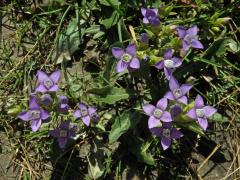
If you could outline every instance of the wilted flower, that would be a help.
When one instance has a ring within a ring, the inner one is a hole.
[[[148,121],[148,125],[149,129],[154,128],[152,127],[156,127],[162,124],[161,123],[160,121],[167,122],[173,121],[170,113],[164,110],[167,108],[168,102],[166,98],[163,98],[158,101],[156,106],[149,104],[147,104],[143,106],[143,111],[149,116],[150,116]]]
[[[172,76],[169,81],[169,87],[171,91],[169,91],[163,96],[170,100],[175,100],[184,104],[187,104],[188,102],[187,97],[185,95],[192,87],[192,85],[188,84],[183,84],[180,86],[176,79]]]
[[[158,15],[158,9],[151,9],[141,8],[141,12],[144,17],[143,18],[143,22],[144,24],[148,24],[152,26],[158,26],[160,25],[160,21]]]
[[[96,121],[97,113],[96,114],[96,109],[83,103],[79,103],[78,107],[80,108],[78,109],[74,112],[74,116],[77,118],[81,118],[83,122],[86,126],[89,126],[90,125],[90,121],[92,118],[95,122]]]
[[[181,26],[177,28],[178,34],[180,38],[181,40],[182,38],[182,46],[184,51],[188,51],[190,47],[196,48],[198,49],[202,49],[204,48],[202,44],[198,39],[197,35],[198,31],[198,29],[196,25],[195,25],[191,27],[187,30],[183,27],[181,27]]]
[[[52,104],[53,100],[50,94],[43,94],[41,97],[41,104],[45,106],[48,106]]]
[[[163,69],[164,67],[164,72],[167,79],[169,80],[172,75],[172,69],[178,67],[182,64],[182,60],[180,58],[174,57],[173,56],[173,49],[168,49],[164,54],[164,58],[165,59],[161,60],[155,64],[155,67],[158,69]]]
[[[171,139],[178,139],[182,137],[183,135],[182,133],[175,128],[173,128],[171,123],[169,121],[168,123],[164,122],[162,125],[162,127],[155,127],[150,129],[151,133],[161,138],[161,144],[163,148],[163,150],[165,150],[169,148],[171,144]]]
[[[135,44],[129,44],[125,50],[121,48],[115,47],[112,48],[112,53],[115,58],[119,59],[119,60],[116,67],[116,71],[119,73],[124,71],[125,69],[130,68],[134,69],[138,69],[140,68],[140,64],[139,60],[136,56],[136,48]]]
[[[38,70],[37,74],[38,80],[38,86],[36,88],[36,92],[54,92],[58,90],[59,89],[57,84],[60,78],[61,73],[60,72],[59,70],[54,72],[50,75],[48,76],[45,72]]]
[[[58,143],[60,148],[64,148],[70,138],[74,138],[75,137],[75,133],[77,129],[77,126],[75,124],[71,123],[68,121],[63,121],[58,128],[55,129],[50,131],[49,134],[53,137],[57,138]]]
[[[201,127],[205,130],[207,129],[208,123],[207,118],[212,116],[217,110],[214,108],[210,106],[204,106],[204,102],[202,97],[199,95],[197,95],[197,96],[194,103],[194,108],[193,108],[187,113],[187,117],[188,116],[193,119],[196,119]]]
[[[149,38],[147,34],[148,33],[142,33],[140,36],[141,43],[142,42],[148,44],[149,42]]]
[[[46,110],[40,108],[40,106],[38,104],[38,100],[36,95],[30,95],[29,105],[29,109],[28,111],[24,111],[19,114],[18,117],[24,121],[30,121],[31,123],[32,132],[33,131],[37,131],[40,127],[42,123],[42,120],[44,120],[48,119],[50,115],[49,114]]]
[[[59,110],[61,113],[65,113],[68,112],[69,108],[70,110],[70,106],[68,104],[68,98],[67,97],[62,95],[63,96],[60,96],[58,97],[60,102]]]
[[[177,116],[182,113],[182,107],[181,109],[180,105],[176,104],[174,106],[173,104],[170,108],[170,112],[172,116]]]

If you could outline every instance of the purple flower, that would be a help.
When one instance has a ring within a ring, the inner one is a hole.
[[[49,114],[46,110],[40,108],[40,106],[38,104],[38,100],[36,95],[30,95],[29,109],[30,110],[21,112],[18,116],[21,120],[26,121],[30,121],[31,123],[32,132],[33,131],[37,131],[40,127],[42,123],[42,120],[44,120],[48,119],[50,115]]]
[[[149,42],[149,38],[147,34],[148,33],[142,33],[140,36],[141,43],[142,42],[148,44]]]
[[[96,109],[83,103],[79,103],[78,107],[80,108],[78,109],[74,112],[74,116],[77,118],[82,118],[83,123],[87,126],[91,125],[90,124],[90,121],[92,118],[95,122],[96,120],[96,115],[97,117]]]
[[[187,30],[183,27],[181,27],[181,26],[177,28],[178,34],[180,39],[182,39],[182,43],[183,49],[184,51],[188,51],[190,47],[192,47],[198,49],[202,49],[204,48],[202,44],[198,39],[197,37],[198,29],[196,25],[195,25],[191,27]]]
[[[75,133],[77,129],[77,126],[76,125],[71,123],[67,121],[63,121],[58,128],[55,129],[50,131],[49,134],[50,135],[56,138],[57,138],[58,143],[60,148],[64,148],[70,138],[74,138],[75,137]]]
[[[180,86],[176,79],[172,76],[169,81],[169,87],[171,91],[169,91],[163,96],[170,100],[175,100],[182,103],[186,105],[188,102],[187,97],[185,95],[192,87],[192,85],[188,84],[183,84]]]
[[[129,44],[125,50],[121,48],[115,47],[112,48],[112,53],[115,58],[119,59],[118,63],[117,64],[116,69],[117,73],[123,72],[125,69],[130,68],[134,69],[138,69],[140,68],[140,64],[139,60],[136,56],[136,48],[135,44]]]
[[[70,108],[70,106],[68,104],[68,98],[65,96],[60,96],[58,97],[60,102],[59,111],[62,113],[67,113]]]
[[[168,102],[166,98],[163,98],[158,101],[156,106],[150,105],[152,104],[147,104],[143,106],[143,111],[149,116],[150,116],[148,120],[148,125],[149,129],[154,128],[152,127],[156,127],[160,125],[161,125],[161,121],[165,122],[169,122],[172,121],[172,118],[170,113],[164,110],[167,108]]]
[[[50,75],[48,76],[45,72],[38,70],[37,74],[38,80],[38,86],[36,88],[36,92],[43,92],[41,93],[50,92],[54,92],[58,90],[59,89],[57,84],[60,78],[61,73],[60,72],[59,70],[54,72]]]
[[[182,109],[181,106],[180,106],[177,104],[173,105],[170,107],[170,112],[172,116],[177,116],[181,114],[182,113]]]
[[[155,67],[158,69],[163,69],[164,67],[164,72],[167,79],[170,80],[170,78],[172,75],[172,69],[177,67],[181,66],[182,62],[182,60],[181,59],[176,57],[172,57],[173,55],[173,49],[168,49],[164,54],[164,58],[165,59],[161,60],[155,64]]]
[[[141,8],[141,12],[144,17],[143,18],[143,23],[148,25],[148,24],[152,26],[158,26],[160,25],[160,21],[158,15],[158,9],[151,9]]]
[[[41,104],[44,106],[48,106],[52,104],[53,100],[50,94],[43,94],[41,97]]]
[[[150,130],[152,133],[153,134],[161,138],[161,144],[163,148],[163,150],[165,150],[169,148],[171,144],[171,139],[178,139],[182,137],[183,135],[182,133],[175,128],[173,128],[171,123],[167,122],[169,123],[163,123],[162,127],[158,127],[152,128]]]
[[[195,100],[194,107],[187,113],[187,117],[188,116],[193,119],[196,119],[201,127],[205,130],[207,129],[208,123],[207,118],[212,116],[217,110],[214,108],[210,106],[204,106],[204,102],[202,97],[199,95],[198,94]]]

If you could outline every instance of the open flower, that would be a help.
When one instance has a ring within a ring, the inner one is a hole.
[[[192,87],[192,85],[187,84],[183,84],[180,86],[176,79],[175,79],[172,75],[169,81],[169,85],[170,91],[169,91],[163,96],[170,100],[175,100],[184,104],[187,104],[188,102],[187,97],[185,95]]]
[[[60,102],[59,109],[60,112],[63,113],[67,113],[70,108],[70,106],[68,104],[68,98],[67,97],[62,95],[63,96],[60,96],[58,97]]]
[[[172,121],[172,118],[170,113],[164,110],[167,108],[168,102],[166,98],[163,98],[158,101],[156,106],[149,104],[144,105],[143,107],[143,111],[149,116],[150,116],[148,121],[148,125],[149,129],[154,128],[152,127],[156,127],[160,125],[161,125],[161,121],[165,122],[169,122]]]
[[[124,49],[117,47],[113,47],[112,49],[112,53],[115,58],[119,59],[118,63],[117,64],[116,69],[117,73],[123,72],[125,69],[129,68],[134,69],[138,69],[140,68],[140,64],[139,60],[136,56],[136,45],[134,44],[129,44],[126,49]]]
[[[207,129],[208,123],[207,118],[212,116],[217,110],[214,108],[210,106],[204,106],[204,102],[202,97],[199,95],[197,95],[197,96],[194,103],[194,108],[193,108],[187,113],[187,117],[188,116],[193,119],[196,119],[201,127],[205,130]]]
[[[163,150],[165,150],[169,148],[171,144],[171,139],[178,139],[182,137],[183,135],[182,133],[175,128],[173,128],[171,123],[167,122],[169,123],[164,122],[162,125],[162,127],[155,127],[150,129],[151,133],[161,138],[161,144],[163,148]]]
[[[74,116],[77,118],[81,118],[83,122],[86,126],[89,126],[90,125],[90,121],[92,118],[95,122],[96,121],[97,113],[96,114],[96,109],[83,103],[79,103],[78,107],[80,108],[78,109],[74,112]]]
[[[168,49],[164,54],[164,58],[165,59],[161,60],[155,64],[155,67],[158,69],[164,69],[164,73],[167,79],[169,80],[172,75],[172,69],[177,67],[181,66],[182,62],[183,61],[179,58],[175,57],[173,57],[173,49]]]
[[[141,8],[141,12],[144,17],[143,18],[143,23],[148,25],[148,24],[152,26],[158,26],[160,25],[160,21],[158,15],[158,9],[151,9]]]
[[[59,70],[54,72],[48,76],[45,72],[38,70],[37,74],[38,82],[38,86],[36,88],[36,92],[43,92],[41,93],[50,92],[54,92],[58,90],[59,88],[57,84],[60,78],[61,73],[60,72]]]
[[[184,51],[188,51],[190,47],[192,47],[198,49],[202,49],[204,48],[202,44],[198,39],[197,35],[198,31],[198,29],[196,25],[195,25],[191,27],[187,30],[183,27],[179,27],[177,28],[178,34],[180,39],[182,39],[182,46]]]
[[[30,110],[21,112],[18,116],[21,120],[26,121],[30,121],[31,123],[32,132],[33,131],[37,131],[40,127],[42,123],[42,120],[44,120],[48,119],[50,115],[49,114],[46,110],[40,108],[40,106],[38,104],[38,100],[36,95],[30,95],[29,109]]]
[[[75,124],[71,123],[68,121],[62,121],[59,127],[55,129],[50,131],[49,134],[50,135],[56,138],[57,138],[58,143],[60,148],[64,148],[68,141],[70,139],[75,137],[75,133],[77,129],[77,126]]]

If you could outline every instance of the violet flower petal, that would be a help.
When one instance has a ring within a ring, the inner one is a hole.
[[[183,135],[181,132],[174,128],[172,128],[171,133],[171,138],[176,139],[178,139],[182,137]]]
[[[35,120],[31,120],[31,127],[32,131],[36,132],[40,127],[42,123],[42,120],[41,119],[37,119]]]
[[[50,116],[49,112],[43,109],[40,111],[40,113],[41,119],[44,120],[48,119]]]
[[[155,118],[154,116],[150,116],[150,118],[148,120],[148,128],[150,129],[158,126],[160,122],[160,120]]]
[[[135,56],[136,54],[136,45],[132,43],[133,44],[129,44],[126,49],[126,52],[132,56]]]
[[[82,117],[81,112],[78,108],[74,113],[74,115],[73,113],[74,117],[78,118]]]
[[[186,115],[191,118],[193,119],[197,119],[196,110],[197,109],[194,108],[190,109]]]
[[[194,39],[191,41],[191,46],[197,49],[203,49],[204,48],[203,44],[198,40]]]
[[[112,54],[115,58],[120,59],[124,53],[124,50],[121,48],[117,47],[113,47],[112,50]]]
[[[143,110],[147,115],[151,116],[153,113],[153,112],[156,108],[156,107],[150,104],[147,104],[143,106]]]
[[[171,49],[167,49],[164,54],[164,59],[172,59],[173,53],[173,49],[169,48]]]
[[[217,112],[217,109],[214,108],[210,106],[205,106],[204,108],[203,106],[205,116],[207,117],[211,117],[213,114]]]
[[[36,92],[40,92],[44,93],[48,91],[47,90],[46,88],[43,84],[39,84],[36,88],[35,90]]]
[[[58,70],[54,72],[49,76],[51,80],[55,83],[57,83],[59,80],[61,76],[61,72],[62,71]]]
[[[161,98],[157,103],[157,105],[156,106],[162,110],[164,111],[167,107],[168,103],[167,98]]]
[[[175,91],[173,90],[178,89],[180,88],[178,81],[172,76],[170,79],[169,83],[169,87],[171,91]]]
[[[139,58],[132,58],[132,59],[129,65],[131,68],[138,69],[140,68],[140,63],[138,59]]]
[[[37,110],[41,108],[39,106],[38,103],[38,97],[35,95],[30,95],[29,104],[29,109],[33,110]]]
[[[182,95],[185,95],[192,87],[192,85],[188,84],[182,84],[180,88],[182,92]]]
[[[163,135],[161,139],[161,144],[163,148],[163,150],[165,150],[169,148],[171,144],[171,139],[164,137]]]
[[[177,101],[182,103],[186,105],[188,104],[188,101],[186,96],[183,96],[179,98],[178,97]]]
[[[208,126],[208,122],[206,118],[197,118],[199,125],[205,130],[206,130]]]
[[[172,120],[171,114],[168,112],[166,111],[165,110],[160,118],[163,122],[171,122]]]
[[[157,69],[163,69],[164,67],[164,60],[161,60],[154,65]]]
[[[196,97],[194,106],[197,110],[197,108],[202,108],[204,106],[204,102],[202,97],[200,95],[196,95],[198,96]]]
[[[163,96],[166,98],[170,100],[174,100],[175,98],[172,92],[170,91],[169,91]]]
[[[187,34],[191,36],[191,37],[195,37],[197,35],[198,31],[198,27],[195,25],[194,25],[187,30]]]
[[[123,72],[126,68],[127,70],[128,65],[129,64],[121,60],[119,61],[118,62],[116,68],[116,72],[119,73]]]
[[[33,114],[29,111],[24,111],[20,113],[19,112],[18,118],[19,118],[24,121],[29,121],[31,119],[32,115]]]
[[[45,72],[38,70],[37,73],[38,81],[41,83],[43,83],[44,80],[48,78],[48,76]]]
[[[85,125],[88,126],[90,125],[90,116],[84,116],[86,117],[82,117],[82,120]]]

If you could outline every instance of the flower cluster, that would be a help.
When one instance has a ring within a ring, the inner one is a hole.
[[[42,122],[46,122],[51,116],[50,110],[58,116],[56,124],[60,124],[56,129],[50,130],[49,134],[53,137],[57,138],[58,142],[60,148],[64,148],[67,143],[69,139],[74,138],[77,130],[77,126],[73,123],[71,123],[68,119],[64,120],[62,119],[66,116],[61,116],[61,114],[69,114],[69,112],[72,112],[67,96],[61,95],[57,95],[57,91],[59,91],[59,87],[58,85],[60,78],[61,74],[59,70],[52,73],[48,75],[44,72],[39,70],[37,73],[37,85],[35,89],[35,92],[31,93],[29,100],[29,106],[28,110],[21,112],[18,116],[21,120],[30,122],[32,131],[37,131],[41,126]],[[97,122],[98,116],[95,108],[85,105],[87,104],[79,103],[79,108],[72,114],[76,118],[81,118],[86,126],[90,126],[90,121],[92,118],[94,122]],[[61,118],[60,123],[58,122]]]
[[[212,116],[217,110],[210,106],[204,106],[203,98],[198,94],[194,103],[194,107],[187,112],[182,111],[184,106],[191,106],[186,95],[193,86],[189,84],[184,84],[180,85],[173,75],[174,70],[182,65],[183,61],[180,57],[173,55],[181,50],[173,47],[168,47],[163,54],[163,58],[161,58],[153,65],[159,70],[163,69],[165,76],[169,83],[169,91],[165,93],[164,97],[157,101],[156,106],[149,104],[143,105],[143,111],[149,116],[148,123],[148,127],[153,134],[161,138],[161,145],[165,151],[171,145],[171,139],[178,139],[184,135],[176,128],[176,116],[185,115],[198,123],[203,130],[207,130],[208,123],[207,118]],[[117,47],[112,48],[112,55],[119,60],[116,67],[116,72],[119,73],[127,69],[132,71],[133,70],[140,69],[139,57],[137,55],[137,46],[133,43],[128,45],[126,49],[122,49]],[[203,45],[198,39],[197,33],[199,32],[196,24],[188,29],[184,27],[180,26],[175,29],[177,32],[180,43],[181,41],[183,51],[187,52],[190,48],[203,49]],[[141,12],[143,16],[143,24],[152,27],[160,27],[160,20],[158,14],[158,9],[150,9],[142,8]],[[142,33],[140,36],[141,43],[148,44],[150,39],[146,33]],[[169,107],[169,100],[173,105]],[[149,58],[148,53],[146,56]]]

